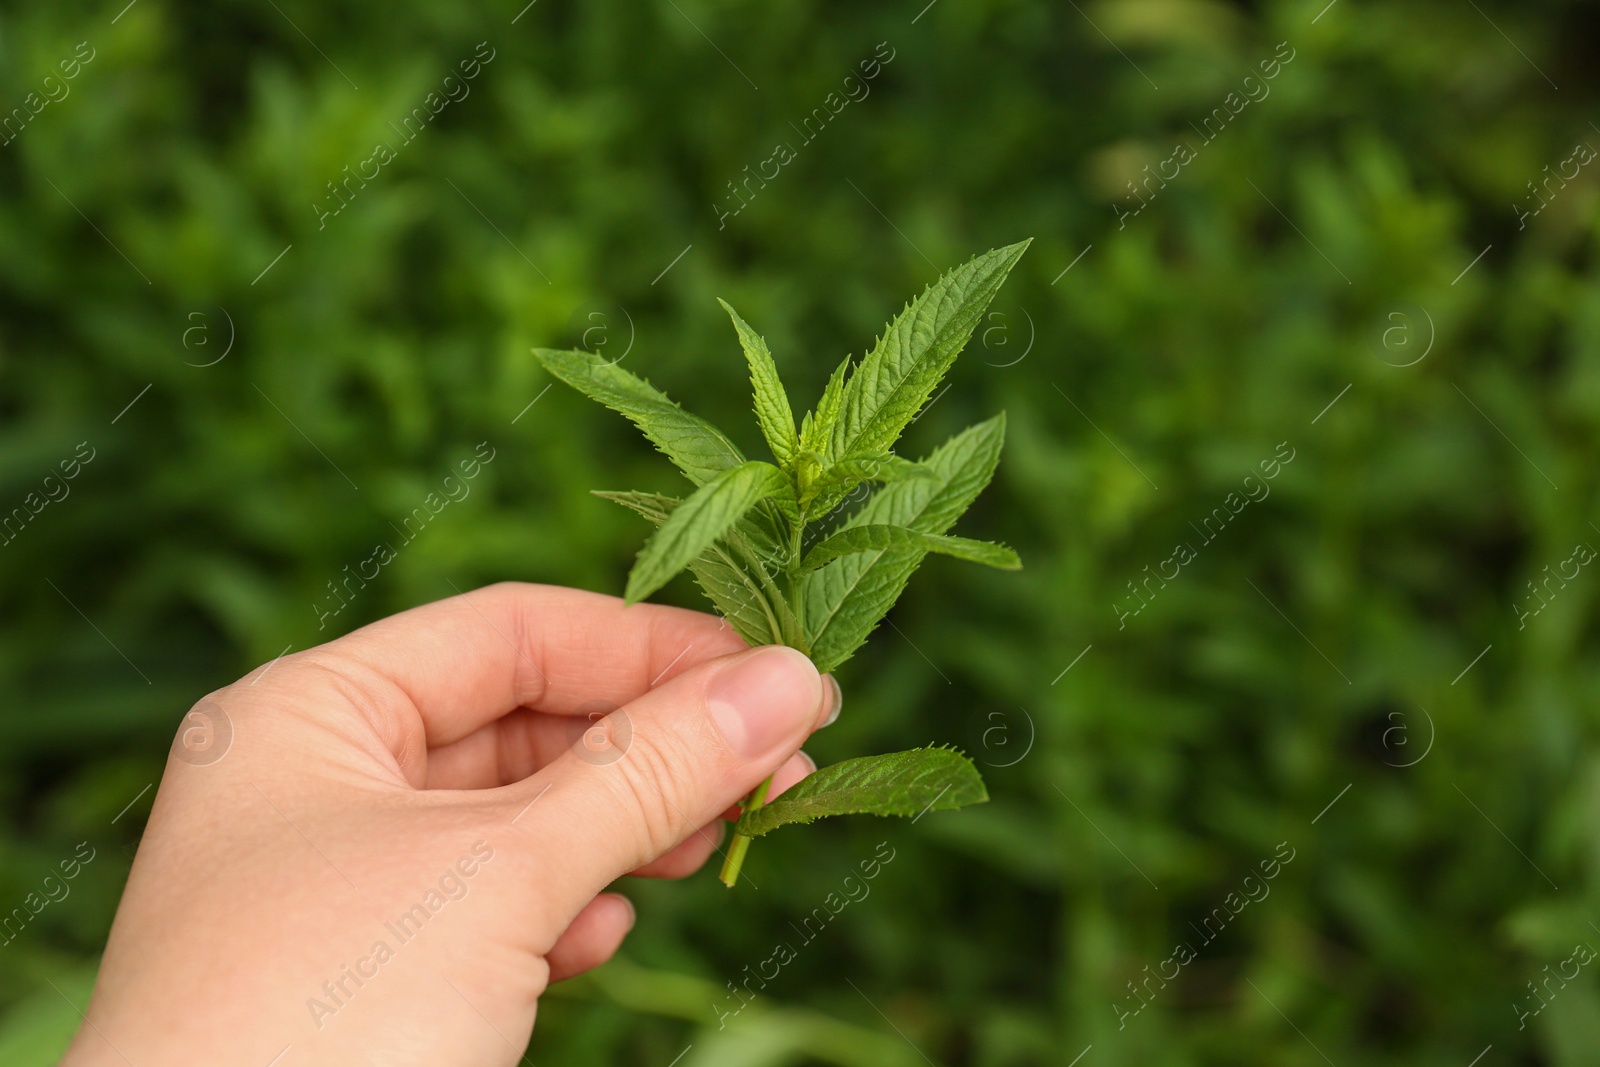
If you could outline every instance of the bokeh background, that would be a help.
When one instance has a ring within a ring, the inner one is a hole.
[[[0,550],[0,913],[19,905],[83,841],[96,857],[0,954],[0,1065],[51,1064],[74,1028],[174,730],[196,698],[261,663],[408,606],[504,578],[618,591],[646,527],[590,488],[677,489],[674,473],[621,419],[549,380],[528,353],[535,344],[602,350],[757,447],[739,352],[718,295],[764,332],[801,404],[921,286],[978,250],[1035,238],[951,380],[908,435],[912,455],[1003,408],[1010,440],[997,480],[957,531],[1018,546],[1028,569],[1012,576],[933,558],[869,646],[842,670],[846,711],[811,747],[821,761],[933,742],[963,745],[986,768],[991,804],[917,821],[843,820],[762,840],[748,867],[761,890],[726,892],[713,877],[630,887],[642,915],[620,961],[549,996],[530,1052],[539,1064],[1069,1064],[1600,1064],[1600,993],[1594,968],[1532,990],[1600,936],[1597,590],[1578,544],[1600,545],[1593,459],[1600,420],[1600,291],[1596,276],[1596,8],[1567,0],[1262,0],[917,0],[904,4],[470,0],[464,3],[70,1],[0,7],[0,119],[13,115],[0,150],[0,515],[26,508]],[[897,858],[750,1008],[719,1030],[724,992],[885,840]],[[314,604],[483,441],[496,455],[472,487],[322,630]],[[1284,445],[1295,458],[1207,545],[1194,529]],[[394,130],[462,61],[494,54],[410,144]],[[795,128],[868,60],[893,58],[808,144]],[[334,215],[330,188],[383,140],[396,155]],[[1199,553],[1132,616],[1131,589],[1187,539]],[[741,208],[730,189],[783,141],[796,156]],[[1142,1010],[1131,992],[1187,939],[1199,952]],[[60,462],[91,453],[62,497],[31,513]],[[1238,909],[1246,877],[1291,851],[1263,898]],[[1182,142],[1196,155],[1171,181],[1142,184]],[[1239,912],[1208,945],[1196,931],[1218,907]],[[662,599],[699,603],[683,580]]]

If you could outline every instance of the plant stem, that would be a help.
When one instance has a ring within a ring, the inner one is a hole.
[[[802,513],[800,520],[791,526],[790,561],[785,569],[791,610],[800,627],[800,645],[807,645],[804,630],[804,599],[801,583],[797,575],[803,544],[805,517]],[[753,838],[736,832],[729,847],[719,878],[730,889],[736,884],[745,858]],[[759,810],[764,804],[773,780],[769,775],[746,799],[741,806],[741,815]],[[809,649],[801,646],[800,650],[809,656]],[[777,635],[778,630],[775,624],[773,631]]]
[[[731,889],[736,883],[752,838],[735,832],[719,876],[721,881]],[[742,813],[750,813],[760,809],[772,784],[772,778],[768,777],[751,793],[742,806]]]
[[[803,550],[803,539],[806,517],[802,511],[800,520],[793,525],[791,533],[790,563],[786,569],[786,573],[791,611],[799,625],[801,646],[809,646],[805,630],[805,600],[802,583],[798,575],[798,571]],[[809,656],[809,647],[800,647],[801,651]]]

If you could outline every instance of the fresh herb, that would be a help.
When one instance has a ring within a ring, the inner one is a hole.
[[[725,302],[749,366],[756,418],[775,462],[747,460],[725,433],[683,409],[645,381],[583,350],[534,350],[550,373],[628,418],[696,485],[683,499],[634,491],[598,493],[637,512],[659,528],[643,547],[627,581],[625,600],[640,602],[687,568],[719,612],[751,645],[782,644],[800,649],[825,673],[847,661],[888,612],[927,553],[938,553],[1013,571],[1022,565],[1011,548],[946,533],[993,476],[1003,443],[1004,415],[971,426],[919,461],[904,460],[890,450],[951,367],[1028,241],[981,254],[940,278],[902,310],[859,364],[848,358],[833,372],[815,409],[797,427],[772,355],[763,339]],[[751,839],[787,824],[840,814],[913,815],[983,802],[988,795],[973,763],[950,749],[928,748],[852,759],[819,770],[767,805],[770,777],[746,798],[720,878],[734,885]],[[820,523],[827,535],[812,545],[805,534]],[[860,489],[870,493],[855,511],[847,506]]]

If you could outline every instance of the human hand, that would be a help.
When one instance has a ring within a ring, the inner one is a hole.
[[[776,646],[752,650],[713,616],[555,587],[506,583],[403,612],[324,645],[274,661],[202,700],[193,713],[232,727],[232,744],[222,759],[200,766],[174,745],[115,920],[88,1013],[63,1065],[198,1063],[255,1067],[319,1064],[514,1064],[522,1059],[545,987],[608,960],[634,922],[632,905],[604,888],[624,873],[673,878],[697,870],[717,847],[725,812],[775,770],[775,789],[793,784],[815,767],[797,748],[838,709],[838,688],[797,651]],[[584,713],[621,706],[596,722]]]

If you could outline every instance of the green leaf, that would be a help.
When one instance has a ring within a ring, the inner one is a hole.
[[[852,457],[841,460],[813,477],[802,490],[800,503],[812,516],[825,516],[837,506],[858,486],[869,481],[886,484],[912,477],[932,477],[932,473],[919,464],[887,452],[867,457]]]
[[[928,810],[950,810],[987,801],[988,796],[981,777],[971,761],[952,749],[926,748],[881,755],[850,759],[816,771],[760,809],[741,816],[735,832],[753,838],[790,823],[807,823],[826,816],[863,813],[917,817]]]
[[[846,383],[829,439],[828,459],[888,449],[924,405],[965,344],[1002,283],[1030,242],[1025,241],[979,255],[936,280],[898,315]]]
[[[810,655],[821,671],[828,672],[845,660],[860,646],[893,604],[925,554],[925,549],[906,547],[866,551],[845,556],[805,576],[803,590]],[[1004,437],[1005,419],[1003,414],[958,434],[921,462],[934,477],[909,479],[888,485],[874,494],[844,525],[842,529],[879,524],[904,526],[926,534],[944,534],[989,482],[998,461]]]
[[[790,606],[771,581],[759,552],[751,544],[751,531],[740,522],[730,532],[710,546],[688,567],[717,612],[751,645],[779,644],[798,645],[804,636]],[[594,495],[623,504],[659,527],[682,502],[678,499],[650,493],[595,491]]]
[[[680,503],[680,499],[653,493],[634,491],[608,491],[592,490],[592,495],[615,502],[634,511],[656,525],[660,526]]]
[[[755,461],[747,462],[717,474],[676,507],[642,549],[628,579],[624,599],[632,604],[650,595],[696,559],[760,501],[791,491],[786,476],[772,464]]]
[[[789,604],[751,551],[736,537],[715,544],[690,567],[698,583],[737,632],[751,645],[778,644],[801,647],[803,631]]]
[[[800,573],[807,573],[846,555],[874,550],[908,548],[946,555],[1004,570],[1019,570],[1022,564],[1014,550],[1004,545],[958,537],[925,533],[902,526],[883,524],[870,524],[847,528],[825,540],[808,552],[800,567]]]
[[[704,485],[722,472],[746,462],[741,452],[726,435],[706,421],[687,412],[642,379],[583,350],[557,350],[537,348],[532,351],[548,371],[586,395],[627,417],[697,485]]]
[[[836,421],[846,381],[852,362],[848,356],[832,373],[815,410],[804,417],[800,438],[801,448],[819,453],[826,448]]]
[[[719,298],[719,302],[733,322],[749,366],[756,414],[764,437],[779,465],[787,470],[798,447],[798,441],[790,402],[782,385],[774,360],[763,338],[752,329],[727,302]]]

